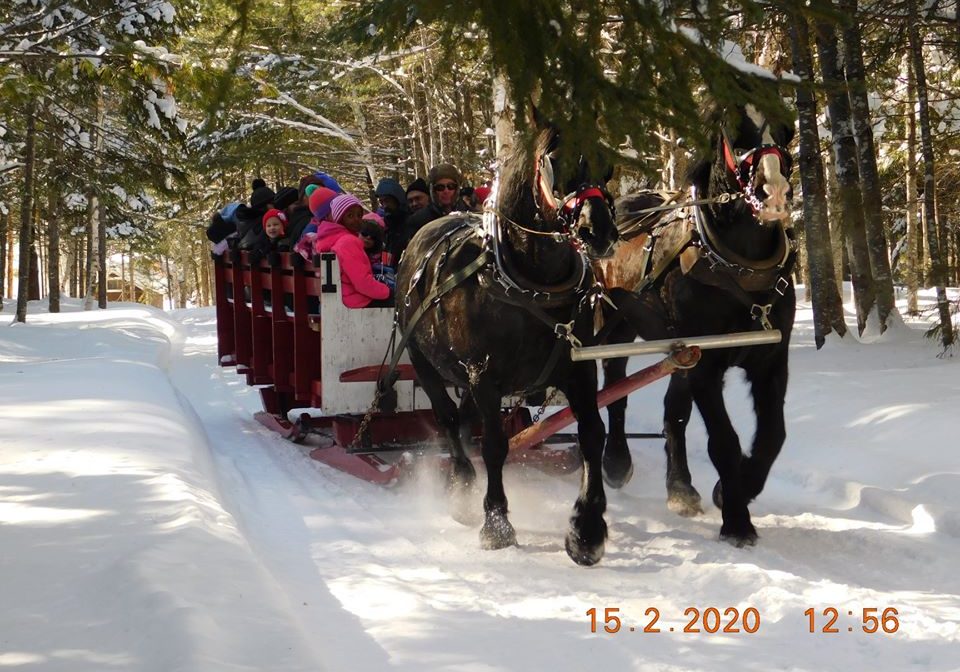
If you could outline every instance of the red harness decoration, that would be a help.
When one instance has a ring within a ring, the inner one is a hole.
[[[724,159],[727,168],[734,177],[742,190],[746,189],[752,177],[756,165],[763,156],[769,154],[775,154],[780,162],[781,172],[783,172],[785,165],[783,154],[780,148],[776,145],[762,145],[746,153],[738,162],[731,145],[724,133],[722,136]]]
[[[573,212],[583,204],[588,198],[599,198],[605,200],[606,198],[602,191],[597,187],[590,187],[577,193],[572,199],[569,198],[564,201],[563,208],[564,212],[569,213]]]

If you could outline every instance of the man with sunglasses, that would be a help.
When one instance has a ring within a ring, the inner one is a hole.
[[[428,178],[430,191],[430,203],[425,207],[411,214],[407,221],[407,229],[411,236],[428,223],[455,211],[467,212],[469,208],[460,198],[460,188],[463,181],[459,170],[453,164],[445,163],[434,166],[429,172]]]

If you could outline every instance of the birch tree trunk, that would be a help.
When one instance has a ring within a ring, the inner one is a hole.
[[[516,132],[514,124],[514,112],[511,101],[509,84],[502,72],[496,72],[493,79],[493,93],[495,144],[496,159],[498,167],[503,165],[504,160],[513,150],[516,139]]]
[[[833,270],[823,169],[820,153],[820,142],[818,130],[816,100],[810,87],[813,77],[808,28],[805,18],[795,13],[790,16],[790,34],[793,56],[793,69],[803,82],[797,86],[797,103],[799,123],[799,165],[803,195],[804,229],[812,297],[816,345],[818,349],[824,345],[826,336],[834,330],[842,337],[846,332],[842,304]]]
[[[868,101],[862,50],[862,43],[858,12],[858,0],[841,0],[840,9],[849,20],[842,32],[848,88],[856,142],[869,262],[874,285],[881,333],[886,330],[889,316],[896,311],[895,300],[887,240],[884,229],[882,209],[882,193],[877,165],[872,124]]]
[[[945,267],[940,247],[940,240],[946,238],[939,229],[935,208],[935,170],[925,66],[923,61],[922,44],[917,15],[917,0],[910,0],[907,30],[916,86],[924,177],[923,206],[924,216],[928,223],[928,231],[927,242],[931,267],[931,279],[936,288],[941,343],[945,351],[952,346],[954,339],[951,317],[945,289]]]
[[[906,243],[905,277],[908,294],[907,310],[910,315],[919,314],[918,301],[918,292],[920,284],[920,253],[921,231],[918,225],[917,210],[916,134],[915,97],[912,68],[909,52],[903,56],[904,67],[902,69],[906,76],[907,88],[907,98],[904,112],[906,119],[906,178],[905,183]]]
[[[378,180],[377,173],[373,158],[372,149],[367,130],[366,118],[358,102],[354,100],[351,105],[359,133],[359,139],[358,148],[365,165],[365,171],[369,189],[369,196],[371,201],[376,205],[376,199],[374,193]]]
[[[25,112],[26,116],[26,133],[24,153],[24,182],[21,206],[21,222],[19,248],[18,292],[17,296],[16,321],[22,323],[26,321],[29,286],[31,248],[34,185],[35,180],[36,126],[36,102],[32,97],[27,103]]]
[[[856,143],[853,134],[852,118],[842,69],[839,63],[836,32],[832,24],[818,22],[816,28],[816,41],[822,78],[826,90],[835,169],[837,178],[840,209],[839,214],[845,229],[859,333],[864,333],[868,317],[875,304],[875,295],[866,235],[862,198],[860,190]]]
[[[64,290],[68,296],[75,297],[76,279],[77,247],[76,241],[72,242],[68,240],[67,245],[67,255],[65,260],[61,265],[59,283],[58,287],[61,289],[61,296]]]

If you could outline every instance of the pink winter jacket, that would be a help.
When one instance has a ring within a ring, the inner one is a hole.
[[[341,270],[342,296],[344,305],[350,308],[364,308],[373,300],[387,299],[391,294],[388,286],[374,279],[369,258],[359,237],[344,226],[324,220],[318,228],[314,246],[315,253],[332,252],[336,254]]]

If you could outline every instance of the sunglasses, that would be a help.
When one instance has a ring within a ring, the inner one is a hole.
[[[445,190],[454,191],[458,190],[459,188],[457,184],[434,184],[433,187],[433,191],[437,192],[441,192]]]

